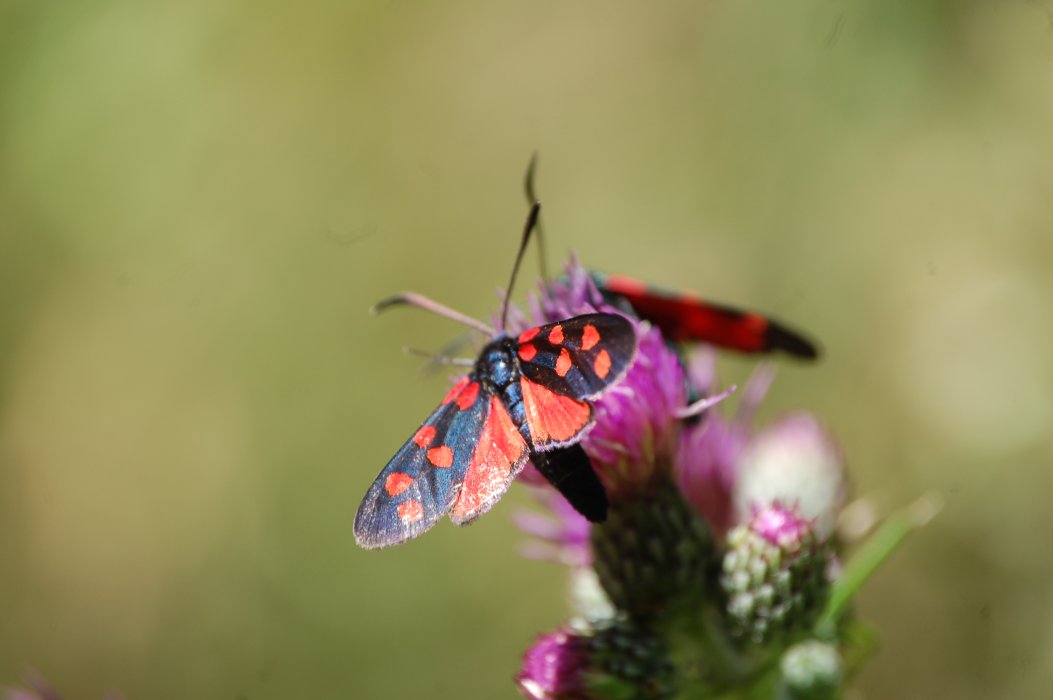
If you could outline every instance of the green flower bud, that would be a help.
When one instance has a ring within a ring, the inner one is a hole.
[[[743,641],[758,644],[788,639],[809,629],[821,610],[829,588],[827,573],[832,557],[831,548],[816,538],[810,522],[799,517],[794,510],[776,503],[757,511],[749,523],[735,527],[729,532],[722,570],[721,586],[726,596],[726,618],[732,636]]]
[[[673,668],[660,641],[645,629],[626,621],[610,621],[602,627],[584,632],[564,630],[541,636],[526,654],[517,682],[522,693],[533,700],[663,700],[673,695]]]
[[[685,501],[673,484],[652,488],[635,499],[612,502],[607,521],[592,528],[590,536],[594,568],[601,584],[614,607],[636,620],[649,619],[670,610],[677,602],[700,600],[706,590],[707,573],[716,555],[709,528],[705,522]]]

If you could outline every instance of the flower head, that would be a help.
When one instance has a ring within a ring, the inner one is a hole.
[[[571,566],[577,627],[542,636],[525,657],[518,685],[530,699],[665,698],[684,683],[708,697],[729,696],[746,682],[790,693],[811,688],[800,669],[819,668],[836,646],[819,650],[804,645],[786,657],[782,675],[772,662],[790,645],[809,637],[827,600],[836,565],[832,525],[846,493],[841,451],[813,417],[798,413],[757,431],[753,419],[774,378],[771,365],[762,365],[747,382],[734,413],[709,408],[723,399],[711,348],[698,348],[689,353],[670,345],[658,327],[636,317],[624,299],[605,299],[588,273],[572,259],[563,277],[544,286],[531,302],[531,320],[516,310],[511,317],[518,326],[543,324],[593,312],[620,313],[635,323],[637,356],[621,380],[594,400],[594,426],[580,441],[609,497],[607,521],[590,524],[529,468],[522,479],[541,488],[538,497],[554,517],[520,516],[520,526],[538,539],[526,548],[530,555],[554,559]]]
[[[540,636],[524,656],[521,669],[516,681],[525,696],[534,700],[588,700],[589,696],[585,675],[589,662],[589,642],[587,638],[567,630],[558,631]]]
[[[746,519],[758,505],[778,501],[795,504],[801,516],[814,520],[818,534],[825,538],[833,532],[837,515],[844,504],[847,491],[844,470],[844,461],[840,448],[813,416],[799,413],[786,417],[757,435],[742,453],[734,496],[735,513],[739,521]]]
[[[532,700],[599,700],[603,698],[668,698],[672,692],[672,667],[664,646],[653,634],[626,621],[613,621],[599,627],[584,631],[561,630],[540,636],[524,656],[517,683],[522,693]]]
[[[738,410],[731,418],[716,409],[690,417],[689,400],[699,396],[720,398],[713,352],[704,348],[693,353],[687,363],[666,341],[658,328],[633,318],[629,306],[614,306],[604,298],[588,273],[572,258],[563,277],[544,285],[531,302],[532,324],[543,324],[588,312],[620,313],[634,320],[638,344],[636,357],[623,379],[594,401],[595,425],[581,442],[612,502],[606,523],[594,527],[575,513],[558,497],[543,495],[561,525],[529,515],[520,520],[525,529],[542,540],[527,547],[531,555],[557,559],[575,567],[592,566],[605,593],[617,609],[639,618],[654,616],[677,600],[699,600],[708,595],[707,572],[721,557],[716,548],[731,528],[749,518],[753,511],[741,512],[739,504],[753,502],[742,476],[745,455],[753,455],[752,469],[770,469],[779,444],[789,439],[805,444],[798,434],[779,430],[762,432],[764,449],[754,448],[753,418],[773,379],[773,370],[764,365],[746,385]],[[525,479],[535,484],[543,481],[527,469]],[[516,311],[515,322],[526,325],[527,321]],[[798,503],[788,491],[784,503]]]
[[[705,517],[718,539],[722,539],[727,530],[740,520],[735,510],[734,496],[739,477],[741,458],[752,440],[752,419],[773,380],[773,374],[769,367],[764,367],[755,373],[746,386],[736,415],[728,419],[719,410],[706,413],[705,419],[687,427],[681,436],[676,463],[676,472],[678,484],[685,497],[699,513]],[[702,393],[714,393],[717,389],[712,351],[704,350],[692,355],[688,371],[696,390]]]

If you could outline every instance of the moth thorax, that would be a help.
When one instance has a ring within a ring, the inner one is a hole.
[[[515,346],[513,341],[508,338],[500,338],[487,345],[482,352],[476,364],[476,373],[481,381],[488,384],[498,393],[508,385],[516,380],[518,376],[518,369],[513,355]]]

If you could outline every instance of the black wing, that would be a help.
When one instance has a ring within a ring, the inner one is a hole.
[[[521,370],[524,377],[556,393],[576,399],[594,399],[623,376],[634,358],[637,344],[634,325],[621,315],[597,313],[580,316],[531,329],[519,335],[517,351]]]
[[[356,514],[354,530],[357,543],[364,548],[378,548],[399,544],[419,535],[430,528],[451,509],[456,499],[489,412],[491,396],[471,374],[453,387],[442,403],[384,467],[366,494]]]

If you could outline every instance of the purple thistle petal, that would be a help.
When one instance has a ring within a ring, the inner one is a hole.
[[[29,689],[19,688],[14,688],[9,690],[7,696],[8,700],[62,700],[61,696],[41,674],[32,670],[26,674],[26,684]]]
[[[687,501],[706,518],[717,537],[722,538],[729,528],[742,520],[743,513],[736,509],[736,491],[742,458],[751,442],[750,424],[762,399],[766,394],[774,377],[774,371],[768,366],[762,366],[754,372],[741,393],[742,397],[734,419],[729,420],[717,411],[709,411],[704,420],[685,429],[681,437],[676,462],[677,482]],[[711,355],[707,353],[695,353],[689,363],[688,376],[694,381],[706,380],[707,386],[696,386],[698,390],[711,394],[716,391],[716,377],[711,371]]]
[[[535,323],[540,324],[557,321],[583,314],[600,312],[624,314],[620,310],[605,303],[602,295],[587,272],[572,255],[565,268],[565,277],[542,283],[538,293],[531,298],[530,307],[533,314]]]
[[[793,507],[787,507],[776,501],[770,506],[757,509],[749,524],[750,529],[766,539],[770,543],[777,546],[784,547],[800,541],[812,531],[812,521],[802,518]]]
[[[700,399],[674,412],[677,418],[684,419],[698,416],[713,407],[722,402],[737,390],[737,385],[732,385],[731,387],[717,395]]]
[[[667,646],[652,630],[627,620],[615,621],[608,620],[600,625],[580,632],[563,629],[539,637],[524,656],[517,683],[524,695],[533,700],[601,700],[611,698],[671,698],[674,693],[674,668],[670,661]]]
[[[540,636],[524,656],[521,670],[515,681],[525,696],[534,700],[587,700],[589,696],[582,676],[588,665],[589,644],[587,639],[563,630]]]
[[[20,689],[8,689],[6,696],[6,700],[41,700],[41,696],[32,692]]]
[[[528,460],[524,468],[520,473],[518,479],[522,482],[534,486],[544,486],[548,484],[547,480],[537,471],[532,462]]]
[[[691,386],[701,395],[705,396],[715,393],[719,386],[716,369],[716,351],[709,345],[700,345],[691,349],[687,356],[686,374]]]
[[[645,324],[638,324],[638,349],[636,359],[623,380],[595,402],[596,424],[582,443],[612,497],[625,488],[634,490],[647,483],[660,471],[670,472],[680,433],[680,421],[675,414],[686,405],[686,393],[683,370],[676,355],[667,346],[658,330]]]
[[[752,422],[761,403],[766,396],[775,377],[775,369],[770,363],[763,363],[755,369],[744,388],[736,419],[741,424],[746,425]]]
[[[550,488],[536,488],[535,497],[547,508],[551,515],[544,515],[531,511],[520,511],[513,517],[520,530],[538,539],[524,545],[522,552],[530,558],[549,560],[574,567],[591,565],[591,551],[589,545],[590,522],[582,516],[560,495]]]
[[[703,422],[685,431],[681,439],[679,454],[676,461],[678,486],[686,499],[707,521],[719,538],[736,522],[733,501],[738,461],[748,442],[748,433],[745,427],[736,422],[729,422],[717,413],[710,413]]]

